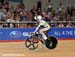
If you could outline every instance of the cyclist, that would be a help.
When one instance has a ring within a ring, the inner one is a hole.
[[[45,32],[49,30],[50,29],[50,25],[45,21],[44,20],[42,16],[40,15],[36,16],[34,18],[39,24],[33,33],[35,33],[39,30],[39,31],[45,41],[47,39],[47,35],[46,37]],[[42,26],[44,27],[41,29],[40,30],[38,29]]]

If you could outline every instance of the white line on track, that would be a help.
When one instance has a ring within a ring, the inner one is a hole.
[[[9,56],[7,57],[12,56],[28,56],[24,54],[1,54],[1,56]]]

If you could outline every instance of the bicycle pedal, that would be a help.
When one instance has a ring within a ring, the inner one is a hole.
[[[41,43],[45,45],[45,41],[42,41],[41,39]]]

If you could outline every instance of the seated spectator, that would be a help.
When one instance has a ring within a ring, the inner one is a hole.
[[[36,11],[37,11],[35,6],[33,6],[31,10],[31,14],[32,14],[33,21],[35,21],[34,17],[36,13]]]
[[[74,16],[73,15],[75,11],[75,10],[74,6],[71,6],[71,12],[70,16]]]
[[[4,4],[5,8],[8,13],[9,10],[9,0],[6,0]]]
[[[3,14],[4,13],[0,10],[0,19],[3,19],[1,17]]]
[[[66,14],[70,15],[71,13],[71,12],[69,5],[65,11],[66,11]]]
[[[9,22],[8,25],[9,28],[14,28],[14,24],[11,22],[14,22],[14,17],[13,19],[14,15],[12,12],[8,12],[7,15],[6,23],[7,22]]]
[[[20,14],[20,21],[27,21],[27,13],[25,11],[21,11]]]
[[[50,13],[42,12],[43,18],[45,21],[50,21],[51,16],[50,18],[51,13],[50,15]]]
[[[25,9],[25,7],[24,3],[20,3],[19,6],[20,9]]]
[[[64,9],[63,6],[62,2],[60,2],[59,5],[58,9],[57,7],[58,13],[59,15],[63,10]]]
[[[63,23],[59,23],[58,27],[61,28],[65,27],[64,26],[64,24]]]
[[[0,3],[0,9],[2,9],[2,3]]]
[[[0,24],[0,28],[3,28],[3,24],[1,22]]]
[[[72,27],[72,25],[71,21],[69,21],[66,26],[67,28]]]
[[[52,12],[53,7],[51,3],[50,2],[47,6],[47,12]]]
[[[14,16],[14,20],[16,23],[20,22],[20,16],[18,12],[17,13],[16,12]],[[15,28],[19,28],[20,24],[15,24]]]
[[[69,14],[67,14],[66,19],[66,21],[70,21],[69,20],[71,21],[71,18]]]

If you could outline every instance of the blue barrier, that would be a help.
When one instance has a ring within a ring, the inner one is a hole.
[[[0,40],[24,40],[28,37],[25,37],[35,30],[35,28],[2,28],[4,29],[0,29]],[[48,31],[48,36],[55,36],[57,38],[75,38],[75,28],[51,28],[49,32]]]

